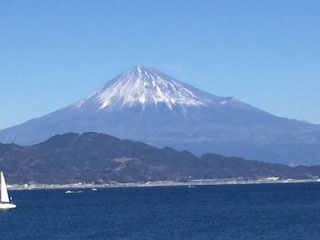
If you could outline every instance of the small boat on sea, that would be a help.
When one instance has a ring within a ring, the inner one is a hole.
[[[1,173],[1,193],[0,206],[0,210],[2,210],[16,208],[16,204],[15,203],[10,201],[9,198],[7,189],[4,176],[2,170]]]
[[[94,180],[91,185],[92,185],[91,188],[92,191],[97,191],[97,188],[95,188]]]
[[[68,190],[64,192],[67,194],[79,193],[83,193],[82,192],[81,190],[77,191],[74,191]]]

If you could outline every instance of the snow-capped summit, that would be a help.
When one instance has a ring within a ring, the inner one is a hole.
[[[173,105],[190,106],[207,105],[216,101],[218,97],[213,96],[182,82],[178,81],[154,68],[136,66],[136,67],[129,69],[113,79],[100,89],[91,94],[86,98],[81,100],[73,105],[79,108],[87,103],[97,103],[100,110],[101,109],[124,106],[132,106],[136,104],[143,104],[141,105],[165,103],[171,110]],[[224,104],[229,100],[226,98],[221,98],[221,104]]]

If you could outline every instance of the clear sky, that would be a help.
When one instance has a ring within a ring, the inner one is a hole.
[[[0,0],[0,129],[11,126],[48,113],[74,102],[89,94],[116,75],[131,67],[138,65],[155,67],[177,79],[219,96],[233,96],[245,102],[280,116],[302,120],[320,124],[320,0],[270,0],[266,1],[254,0],[194,0],[143,0],[85,0],[70,0],[66,1],[50,0]]]

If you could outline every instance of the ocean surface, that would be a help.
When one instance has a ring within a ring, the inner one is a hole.
[[[183,187],[118,188],[93,190],[87,189],[73,191],[83,191],[79,193],[66,194],[64,190],[47,190],[9,191],[9,195],[17,202],[17,208],[9,211],[0,211],[0,240],[13,240],[28,239],[32,240],[43,239],[68,239],[72,240],[93,239],[132,239],[136,240],[151,239],[159,240],[182,239],[198,240],[211,239],[223,240],[236,239],[257,240],[261,239],[294,240],[310,239],[315,240],[320,240],[320,183],[302,183],[296,184],[231,185]]]

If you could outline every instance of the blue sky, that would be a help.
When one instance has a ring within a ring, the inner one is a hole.
[[[143,0],[86,1],[78,0],[58,1],[0,0],[0,129],[11,126],[48,113],[81,99],[126,69],[138,65],[155,67],[180,80],[219,96],[233,96],[245,102],[280,116],[298,119],[320,124],[320,37],[320,1],[272,0],[265,1],[253,0],[216,0],[204,1],[180,0],[158,1]]]

